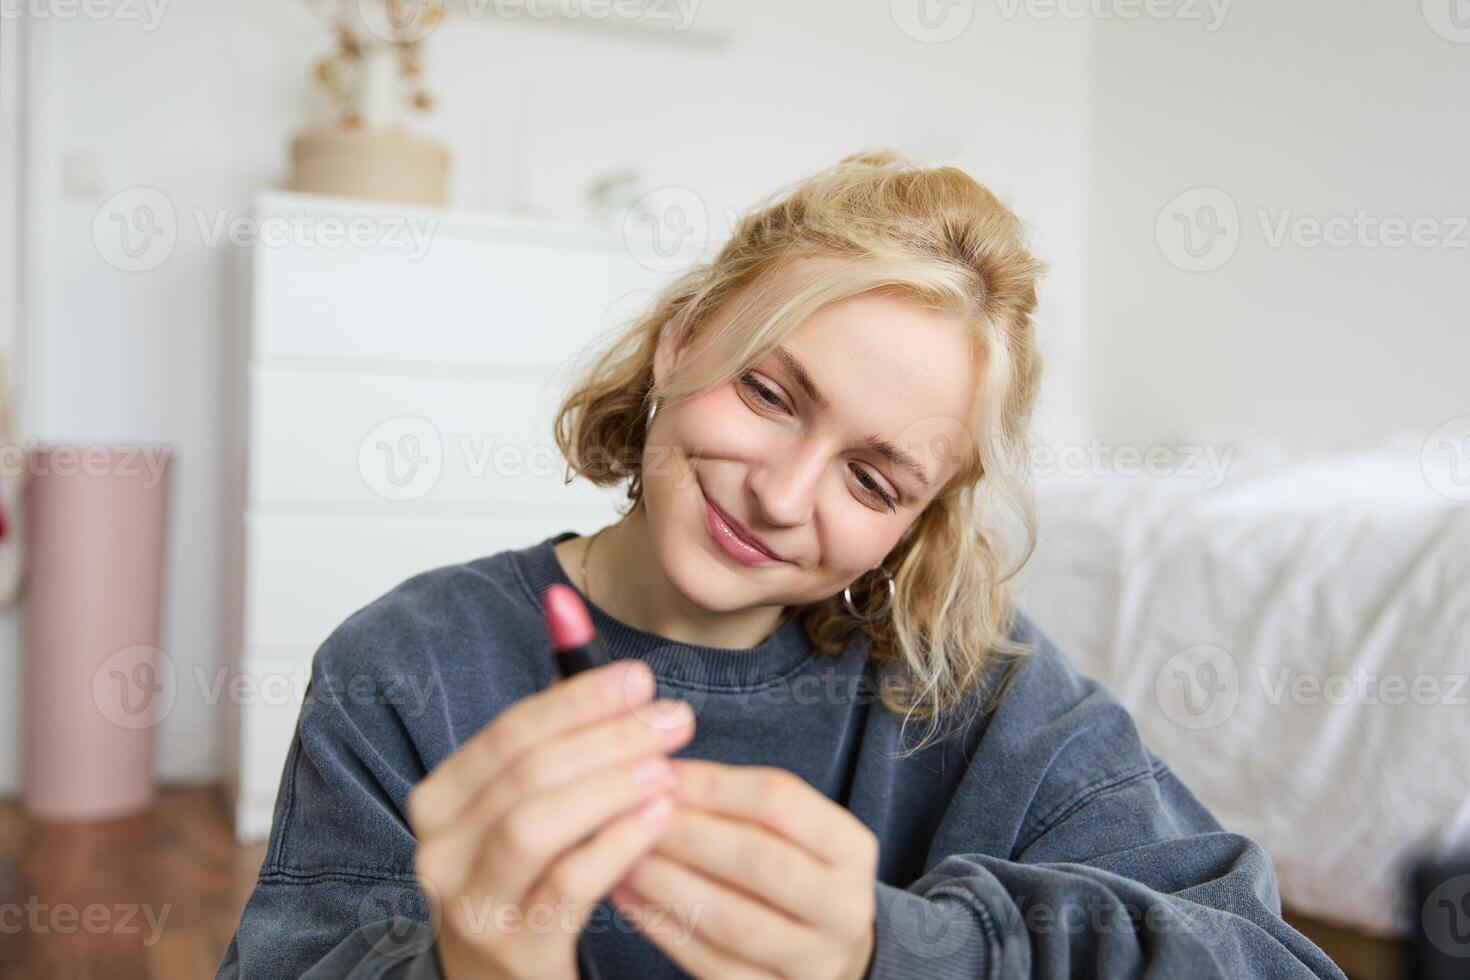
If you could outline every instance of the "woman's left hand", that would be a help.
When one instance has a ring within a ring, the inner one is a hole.
[[[699,978],[785,977],[794,980],[862,980],[873,953],[878,842],[875,835],[852,814],[789,771],[772,767],[729,765],[698,759],[671,759],[678,778],[672,822],[653,851],[640,859],[611,896],[619,911],[685,971]]]

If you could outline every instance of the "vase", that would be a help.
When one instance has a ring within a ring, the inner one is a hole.
[[[156,447],[119,449],[93,446],[37,448],[26,453],[29,476],[23,509],[29,553],[23,625],[23,797],[27,812],[40,819],[70,822],[116,818],[147,810],[155,800],[154,766],[157,728],[167,716],[174,692],[172,664],[160,648],[167,520],[172,474],[172,449]]]
[[[446,205],[450,154],[442,144],[397,130],[367,130],[319,129],[297,135],[291,143],[292,170],[287,188],[300,192],[403,203],[437,206]]]

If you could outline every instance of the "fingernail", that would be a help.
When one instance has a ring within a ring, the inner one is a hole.
[[[672,812],[673,802],[669,797],[659,797],[642,806],[637,814],[646,822],[656,826],[664,823]]]
[[[653,701],[654,720],[655,724],[662,729],[679,731],[685,728],[693,719],[693,713],[692,708],[687,701],[669,698]]]
[[[665,778],[669,770],[669,766],[666,760],[659,755],[640,762],[633,770],[632,776],[634,783],[642,786]]]
[[[653,693],[653,677],[648,667],[641,663],[632,663],[621,669],[610,672],[609,687],[613,694],[620,696],[628,702],[640,702]]]

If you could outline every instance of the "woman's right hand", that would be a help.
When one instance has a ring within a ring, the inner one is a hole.
[[[511,705],[430,772],[408,795],[409,820],[418,842],[414,868],[433,912],[440,965],[446,980],[578,978],[576,940],[597,905],[655,843],[670,823],[672,772],[665,755],[687,744],[694,731],[693,713],[685,701],[652,701],[656,683],[646,663],[621,661],[573,675]]]

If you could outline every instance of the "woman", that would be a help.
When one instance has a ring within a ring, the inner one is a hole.
[[[1008,601],[1007,582],[1029,551],[1031,522],[1023,469],[1039,371],[1031,320],[1042,265],[1026,250],[1021,222],[988,191],[956,168],[923,169],[881,151],[852,156],[769,199],[742,220],[716,258],[676,279],[641,320],[589,366],[556,418],[557,442],[572,471],[602,486],[626,484],[630,505],[620,520],[586,538],[568,530],[528,546],[416,575],[347,619],[320,648],[283,777],[266,859],[218,976],[617,977],[965,978],[983,976],[1342,977],[1330,960],[1282,920],[1272,865],[1255,842],[1225,830],[1141,740],[1123,707],[1083,675]],[[557,682],[539,603],[554,582],[580,591],[615,662]],[[1007,515],[1025,534],[1017,548],[998,529]]]

